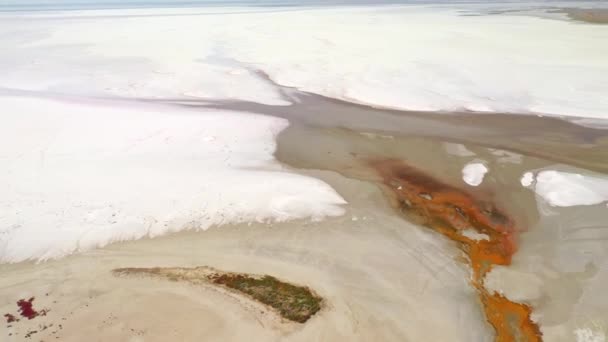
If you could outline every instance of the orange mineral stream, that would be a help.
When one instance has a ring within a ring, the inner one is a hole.
[[[484,286],[484,278],[494,265],[509,265],[516,250],[517,230],[512,220],[502,213],[491,203],[477,200],[464,191],[443,183],[398,160],[377,160],[369,162],[382,178],[383,182],[389,189],[396,206],[410,219],[434,230],[456,242],[467,257],[473,273],[471,283],[478,293],[488,322],[492,325],[496,333],[495,342],[509,342],[513,341],[526,342],[542,341],[542,335],[537,324],[531,318],[532,308],[525,304],[513,302],[503,296],[486,290]],[[472,239],[462,234],[464,230],[474,229],[478,234],[485,234],[488,239]]]

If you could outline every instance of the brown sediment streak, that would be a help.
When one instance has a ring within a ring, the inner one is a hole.
[[[542,341],[542,335],[536,323],[531,320],[531,307],[525,304],[513,302],[499,294],[486,290],[484,286],[484,278],[494,265],[509,265],[516,250],[517,230],[513,221],[490,203],[478,200],[462,190],[443,183],[398,160],[374,160],[369,163],[380,175],[395,197],[395,203],[409,218],[438,232],[458,243],[461,249],[467,256],[473,272],[471,283],[478,293],[488,322],[492,325],[496,333],[495,342],[509,342],[513,341],[530,342]],[[472,229],[488,238],[472,239],[462,234],[464,230]]]

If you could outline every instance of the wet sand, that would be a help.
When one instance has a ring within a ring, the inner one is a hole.
[[[596,8],[560,7],[539,6],[523,9],[509,9],[493,10],[483,13],[465,14],[468,15],[494,15],[509,14],[530,16],[556,20],[565,20],[589,24],[608,24],[608,8],[605,8],[601,2],[597,2]],[[588,2],[585,6],[589,6]]]
[[[572,20],[580,21],[588,23],[597,24],[608,24],[608,9],[594,9],[572,8],[566,8],[564,9],[556,10],[555,13],[564,13]]]
[[[437,119],[433,123],[446,130],[455,127],[449,135],[455,140],[410,134],[420,128],[415,125],[409,126],[406,133],[399,134],[359,131],[351,129],[292,125],[280,135],[277,156],[279,160],[300,168],[331,169],[348,177],[379,182],[377,172],[369,167],[369,160],[397,160],[416,167],[425,174],[473,196],[474,198],[492,203],[514,221],[517,233],[516,246],[512,259],[501,266],[489,277],[498,280],[492,287],[508,298],[513,298],[532,309],[532,321],[540,326],[540,341],[573,341],[572,333],[582,328],[606,334],[608,302],[602,299],[600,287],[607,278],[608,252],[608,227],[605,223],[608,213],[604,204],[563,208],[548,207],[520,183],[520,177],[528,170],[548,168],[586,174],[595,174],[588,169],[606,170],[606,131],[578,127],[559,119],[505,115],[490,116],[450,114],[450,120]],[[483,161],[491,171],[479,187],[472,187],[463,182],[461,170],[470,161]],[[392,132],[407,125],[394,125]],[[520,337],[522,341],[533,341],[537,339]],[[399,175],[407,175],[407,171],[397,171]],[[499,341],[511,341],[514,337],[508,337]],[[409,117],[401,120],[410,124]],[[561,135],[564,139],[551,139]]]
[[[404,111],[373,107],[343,101],[299,91],[272,83],[276,87],[281,90],[286,98],[297,103],[290,106],[271,106],[248,102],[241,102],[188,100],[162,101],[196,107],[214,108],[246,111],[286,118],[293,124],[301,124],[305,126],[337,128],[359,132],[385,134],[435,140],[446,142],[479,144],[486,147],[497,148],[602,172],[608,172],[608,129],[608,120],[595,120],[592,128],[576,123],[585,119],[510,113],[494,114],[470,112],[426,112]]]
[[[519,182],[524,171],[547,168],[585,173],[608,173],[608,131],[580,126],[562,119],[511,114],[447,113],[418,113],[394,111],[347,103],[284,88],[285,96],[297,100],[293,106],[277,107],[248,103],[164,101],[181,105],[236,109],[288,118],[292,124],[279,135],[276,158],[298,171],[324,180],[349,202],[345,216],[320,222],[303,221],[265,225],[259,224],[217,227],[205,232],[186,232],[160,238],[115,244],[99,250],[39,264],[0,265],[0,313],[15,312],[17,299],[35,297],[35,307],[49,309],[48,315],[1,326],[0,334],[12,341],[21,341],[29,331],[33,339],[69,341],[144,341],[191,340],[388,341],[493,341],[496,334],[472,281],[472,271],[458,242],[401,214],[371,160],[399,160],[416,167],[422,173],[480,200],[490,202],[513,221],[518,231],[517,248],[509,265],[495,266],[486,277],[495,281],[484,286],[531,308],[533,320],[539,324],[543,341],[574,341],[577,329],[606,333],[608,326],[608,298],[602,294],[608,279],[608,212],[604,204],[561,208],[547,206]],[[127,267],[190,267],[208,266],[228,271],[271,275],[310,287],[326,300],[326,306],[305,324],[287,323],[254,302],[216,290],[150,279],[120,279],[112,276],[111,269]],[[473,160],[483,160],[490,170],[481,185],[472,188],[462,180],[462,166]]]

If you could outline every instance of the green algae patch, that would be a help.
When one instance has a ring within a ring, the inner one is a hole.
[[[120,268],[112,271],[117,276],[123,276],[142,275],[155,277],[177,282],[183,282],[198,285],[206,284],[223,287],[246,296],[262,304],[272,308],[282,317],[293,322],[304,323],[319,311],[322,306],[323,299],[306,286],[301,286],[285,282],[269,275],[254,275],[239,273],[223,272],[207,267],[184,268],[174,267],[156,268]]]
[[[317,312],[321,309],[322,298],[314,294],[309,288],[286,283],[268,275],[261,277],[254,277],[242,274],[216,274],[209,277],[214,284],[222,285],[246,294],[252,298],[277,310],[283,318],[300,323],[304,323]]]

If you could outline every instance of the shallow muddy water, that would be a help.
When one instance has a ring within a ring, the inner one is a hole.
[[[274,107],[234,103],[218,105],[220,108],[243,109],[288,118],[292,124],[279,135],[276,156],[282,162],[299,169],[331,170],[349,178],[373,182],[382,187],[382,180],[369,161],[394,160],[402,162],[441,182],[496,206],[515,222],[516,250],[509,265],[496,266],[486,278],[486,287],[532,308],[532,320],[539,323],[542,341],[566,340],[567,331],[604,331],[608,322],[608,301],[598,291],[608,278],[608,213],[605,202],[587,205],[555,206],[539,196],[525,183],[524,174],[549,170],[606,180],[608,165],[608,131],[599,128],[585,127],[561,118],[530,115],[467,113],[426,113],[402,112],[352,104],[289,90],[289,97],[296,100],[294,105],[287,107]],[[462,171],[468,163],[483,164],[488,170],[479,186],[468,185]],[[567,192],[558,196],[569,197]],[[532,340],[520,337],[522,341]]]

